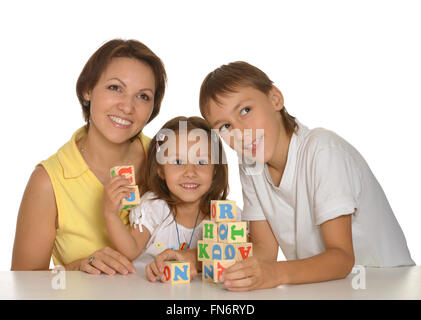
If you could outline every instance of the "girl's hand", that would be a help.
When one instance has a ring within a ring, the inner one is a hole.
[[[135,273],[136,270],[131,262],[124,256],[118,252],[111,248],[107,247],[102,249],[95,252],[90,256],[94,257],[90,265],[89,262],[89,258],[83,259],[80,262],[79,270],[91,274],[101,274],[101,272],[105,273],[109,275],[113,275],[117,272],[123,275],[127,275],[129,273]]]
[[[116,175],[109,180],[104,186],[103,199],[103,211],[104,215],[107,214],[114,214],[118,213],[121,204],[121,200],[127,197],[130,197],[132,190],[131,188],[127,187],[130,183],[129,180],[121,176]]]
[[[181,250],[177,250],[167,249],[161,253],[156,256],[154,261],[146,266],[146,276],[148,280],[152,282],[156,282],[157,278],[162,281],[164,280],[163,271],[164,267],[163,265],[165,261],[181,261],[190,262],[190,279],[193,279],[198,273],[197,266],[197,262],[196,255],[197,249]]]
[[[231,291],[245,291],[268,288],[272,288],[280,284],[277,278],[278,273],[276,269],[276,262],[270,262],[260,261],[255,257],[250,257],[242,261],[238,262],[225,270],[222,274],[220,279],[223,281],[227,289]]]

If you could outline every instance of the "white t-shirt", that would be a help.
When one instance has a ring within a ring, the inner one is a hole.
[[[352,214],[352,238],[356,265],[387,267],[415,264],[410,255],[404,235],[396,219],[381,187],[364,159],[354,147],[333,132],[320,128],[311,130],[298,122],[298,131],[292,135],[289,148],[286,166],[279,186],[273,184],[266,163],[261,174],[253,175],[253,165],[240,164],[240,177],[242,184],[244,205],[242,218],[249,221],[267,220],[287,260],[304,259],[321,253],[325,250],[319,226],[327,221],[346,214]]]
[[[193,228],[187,228],[178,223],[179,240],[178,240],[176,224],[172,213],[166,201],[160,199],[154,200],[155,194],[151,192],[147,192],[142,196],[140,205],[130,211],[130,225],[138,225],[139,229],[142,230],[142,226],[146,227],[152,235],[148,242],[144,251],[133,263],[136,268],[141,268],[152,262],[155,256],[167,249],[179,250],[179,241],[189,243],[191,238],[191,243],[190,248],[196,248],[198,240],[202,239],[202,221],[196,227],[192,236]]]

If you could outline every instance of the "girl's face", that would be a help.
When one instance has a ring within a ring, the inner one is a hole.
[[[259,162],[268,162],[272,158],[279,140],[279,136],[282,124],[280,112],[283,106],[283,98],[281,92],[274,86],[268,95],[252,87],[238,87],[235,92],[222,96],[217,96],[221,104],[217,104],[214,100],[210,101],[208,110],[206,115],[206,119],[214,129],[218,129],[221,136],[231,148],[244,155],[245,157],[253,159]]]
[[[113,58],[104,71],[92,91],[85,94],[84,98],[90,101],[90,130],[95,130],[104,136],[105,138],[114,143],[121,143],[126,141],[136,135],[146,124],[153,110],[155,89],[155,76],[150,66],[138,60],[130,58]]]
[[[187,134],[177,134],[173,137],[169,137],[168,145],[176,144],[176,148],[168,149],[167,157],[168,161],[159,168],[159,176],[164,179],[171,193],[186,203],[199,205],[201,199],[211,187],[214,173],[214,166],[211,162],[210,145],[207,139],[201,139],[198,141],[187,141]]]

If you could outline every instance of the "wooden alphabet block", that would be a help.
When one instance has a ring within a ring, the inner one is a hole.
[[[133,207],[134,207],[140,204],[140,199],[138,187],[137,185],[132,186],[132,185],[127,186],[132,189],[133,189],[129,197],[122,199],[122,203],[121,204],[123,209],[128,206]]]
[[[248,242],[246,243],[241,243],[235,244],[236,246],[236,252],[235,259],[236,261],[240,261],[252,256],[253,254],[253,248],[252,243]]]
[[[247,241],[247,221],[239,221],[237,222],[229,222],[219,223],[218,228],[218,241],[225,243],[243,243]]]
[[[213,261],[211,260],[205,260],[203,261],[202,262],[202,281],[207,282],[213,282],[214,276],[214,268]]]
[[[200,239],[197,243],[197,251],[198,249],[197,256],[199,261],[210,260],[211,258],[212,242],[201,240]]]
[[[200,240],[197,242],[198,256],[198,261],[213,260],[235,260],[236,254],[237,254],[236,245],[232,244]]]
[[[233,260],[237,261],[237,244],[230,243],[226,243],[224,244],[223,245],[223,260]]]
[[[217,223],[210,220],[207,220],[203,221],[203,239],[204,241],[208,241],[217,242],[218,240],[218,225]]]
[[[125,177],[125,178],[130,180],[130,185],[136,185],[135,174],[134,166],[132,165],[128,165],[130,166],[117,166],[110,169],[110,173],[111,177],[118,175]]]
[[[211,220],[217,222],[223,222],[236,221],[236,203],[235,201],[223,200],[211,200]]]
[[[214,279],[213,277],[214,282],[221,282],[220,280],[220,276],[221,276],[223,271],[232,265],[235,264],[235,260],[214,260],[213,263]]]
[[[165,277],[164,282],[168,282],[172,284],[177,284],[190,283],[190,263],[186,262],[176,261],[166,261],[164,264],[164,270],[163,272]]]

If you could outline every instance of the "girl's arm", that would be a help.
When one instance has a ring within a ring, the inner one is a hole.
[[[129,231],[117,213],[118,212],[122,199],[130,196],[131,189],[127,187],[128,183],[128,180],[120,176],[113,176],[104,187],[103,204],[103,213],[109,237],[112,243],[118,251],[132,261],[138,257],[143,251],[151,236],[149,230],[145,227],[142,228],[144,232],[140,232],[138,228],[131,227]]]
[[[309,258],[299,260],[285,261],[264,261],[259,259],[259,253],[256,255],[240,262],[227,269],[223,275],[224,282],[228,289],[234,291],[246,291],[250,290],[274,287],[283,284],[291,284],[310,283],[345,278],[351,271],[355,261],[352,243],[351,220],[351,215],[344,215],[331,220],[327,221],[320,226],[325,248],[324,252]],[[259,229],[254,229],[259,233],[256,235],[251,234],[252,238],[260,238]],[[259,242],[255,245],[259,252]]]
[[[33,172],[29,180],[24,193],[19,210],[14,243],[12,259],[11,270],[48,270],[56,234],[56,230],[57,208],[54,193],[50,179],[45,169],[38,165]]]

